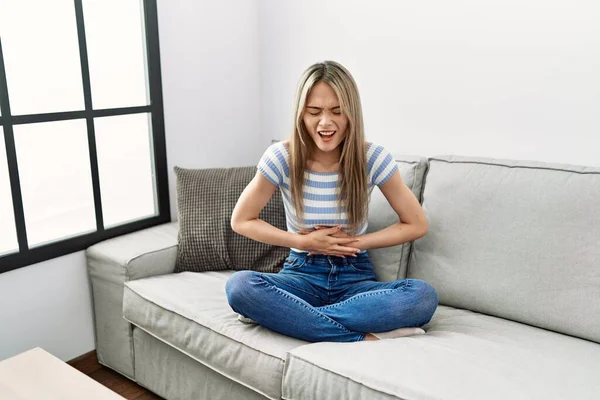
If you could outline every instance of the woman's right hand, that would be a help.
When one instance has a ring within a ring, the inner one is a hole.
[[[350,256],[354,257],[361,249],[356,247],[348,246],[353,243],[355,244],[359,239],[347,236],[345,237],[338,237],[341,231],[341,225],[329,228],[320,228],[311,232],[303,231],[298,232],[303,235],[302,250],[309,250],[309,255],[316,254],[320,254],[337,256],[341,257]]]

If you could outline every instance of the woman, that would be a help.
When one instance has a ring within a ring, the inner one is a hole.
[[[229,278],[226,289],[229,304],[243,322],[254,322],[274,331],[311,342],[324,341],[346,342],[399,337],[425,332],[418,327],[428,323],[437,307],[438,297],[432,286],[421,280],[403,279],[392,282],[377,282],[366,250],[397,245],[424,236],[427,231],[426,218],[415,196],[403,182],[393,157],[383,147],[365,142],[360,98],[354,79],[345,68],[336,62],[326,61],[309,66],[301,78],[296,95],[294,128],[290,141],[272,144],[261,157],[256,175],[241,194],[232,215],[231,224],[234,231],[257,241],[290,248],[290,253],[280,273],[272,274],[250,271],[238,271]],[[402,221],[377,232],[366,234],[369,195],[376,184]],[[258,215],[278,188],[283,194],[288,230],[283,231],[259,219]]]

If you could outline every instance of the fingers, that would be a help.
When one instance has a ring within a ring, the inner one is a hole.
[[[316,225],[314,226],[315,230],[327,229],[334,228],[335,228],[339,226],[341,229],[341,225],[336,226],[324,225]]]
[[[341,230],[341,225],[340,225],[329,228],[320,228],[319,230],[326,232],[329,235],[333,234]]]
[[[309,255],[325,255],[329,256],[348,257],[356,257],[357,253],[361,252],[361,249],[336,245],[326,250],[310,252]]]
[[[307,255],[309,256],[316,255],[334,256],[341,257],[356,257],[357,253],[363,250],[356,248],[337,245],[333,245],[327,249],[309,251]]]
[[[344,226],[340,225],[335,226],[323,225],[315,225],[313,230],[326,230],[327,234],[339,232],[342,228]],[[300,232],[301,231],[309,233],[313,231],[307,230],[302,230],[302,229],[298,231]]]
[[[320,255],[333,256],[340,257],[344,258],[348,256],[354,256],[352,257],[356,256],[352,254],[345,254],[338,252],[329,251],[325,252],[312,252],[308,253],[309,256],[314,255]]]
[[[345,244],[354,243],[359,241],[359,239],[351,237],[347,237],[349,238],[333,238],[335,239],[334,243],[340,245]]]
[[[314,230],[300,229],[297,232],[304,235],[309,234],[315,231],[327,229],[333,229],[329,227],[322,225],[316,225],[315,227],[314,225]],[[333,230],[334,233],[339,231],[340,230],[335,228],[337,227],[333,227],[334,231]]]
[[[340,245],[336,245],[331,248],[332,251],[340,252],[340,253],[348,255],[354,255],[359,252],[361,251],[361,249],[353,247],[342,246]]]

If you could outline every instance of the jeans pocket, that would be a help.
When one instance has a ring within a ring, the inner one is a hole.
[[[288,269],[298,269],[305,265],[306,264],[306,260],[305,258],[293,257],[287,257],[285,261],[283,267],[283,268]]]
[[[373,273],[373,267],[370,261],[349,260],[348,265],[353,269],[358,272],[367,273]]]

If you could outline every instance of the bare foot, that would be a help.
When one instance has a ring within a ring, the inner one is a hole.
[[[377,337],[369,333],[367,333],[364,338],[363,340],[366,341],[375,341],[380,340]]]
[[[422,328],[412,327],[405,327],[403,328],[399,328],[391,331],[374,333],[370,335],[372,335],[379,339],[390,339],[416,335],[421,335],[426,333]]]

